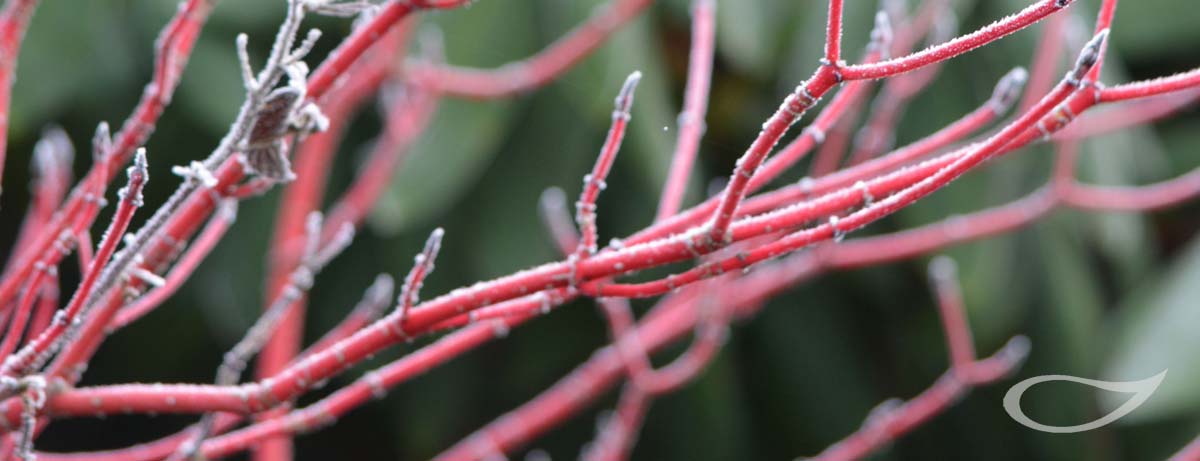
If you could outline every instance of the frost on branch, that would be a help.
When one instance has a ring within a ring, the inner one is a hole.
[[[1096,35],[1061,83],[1016,69],[1004,76],[981,107],[914,143],[888,153],[903,105],[923,89],[936,89],[937,66],[1060,12],[1070,1],[1042,0],[976,31],[955,38],[946,2],[928,0],[908,18],[902,1],[887,1],[875,19],[867,55],[854,65],[842,60],[842,0],[830,0],[825,55],[765,122],[711,199],[681,212],[679,198],[665,200],[653,225],[600,248],[596,207],[628,127],[638,73],[630,74],[615,100],[611,126],[577,202],[574,230],[563,191],[548,188],[540,204],[563,259],[421,300],[422,285],[433,269],[444,232],[435,229],[397,291],[390,277],[379,276],[344,320],[305,351],[270,348],[274,337],[288,340],[305,326],[280,320],[300,309],[320,270],[347,245],[403,155],[394,151],[387,168],[364,169],[323,220],[319,210],[326,197],[325,168],[291,168],[291,151],[299,146],[332,157],[336,136],[310,136],[351,114],[382,87],[411,89],[414,97],[383,98],[389,121],[385,138],[400,152],[420,133],[436,99],[449,96],[498,97],[539,87],[562,75],[652,2],[645,0],[616,0],[544,51],[494,71],[449,67],[437,59],[404,62],[406,18],[425,10],[463,6],[459,0],[427,0],[390,2],[291,0],[267,58],[251,64],[246,34],[235,41],[246,96],[225,137],[204,157],[171,169],[182,178],[178,187],[134,233],[127,232],[148,173],[144,153],[133,154],[153,127],[211,4],[205,0],[187,0],[161,35],[154,84],[147,86],[145,101],[114,140],[101,123],[93,143],[95,165],[65,204],[38,186],[35,193],[59,218],[39,221],[49,236],[19,251],[0,283],[0,314],[11,320],[5,342],[16,350],[0,368],[0,402],[10,435],[1,457],[31,458],[38,430],[59,418],[117,413],[195,413],[201,422],[179,434],[134,448],[155,451],[153,459],[219,459],[253,448],[272,447],[327,424],[411,378],[507,334],[526,322],[581,297],[602,297],[612,340],[553,388],[451,448],[440,460],[512,454],[620,384],[624,386],[618,406],[584,456],[618,460],[629,456],[652,398],[687,385],[719,353],[731,321],[752,316],[777,293],[827,272],[890,262],[1019,228],[1059,208],[1145,210],[1178,204],[1200,195],[1200,177],[1194,174],[1141,188],[1081,185],[1073,176],[1075,155],[1061,148],[1053,184],[1015,202],[926,226],[847,238],[848,233],[877,223],[970,172],[1052,136],[1095,105],[1200,87],[1199,72],[1111,87],[1096,83],[1115,1],[1102,0]],[[278,266],[265,312],[225,357],[212,384],[78,385],[88,362],[108,335],[159,306],[182,285],[232,224],[232,205],[287,181],[289,189],[280,208],[296,212],[295,225],[282,226],[265,266]],[[910,401],[888,400],[869,414],[861,430],[822,454],[829,459],[860,459],[947,409],[971,388],[1003,379],[1029,354],[1029,341],[1019,335],[991,357],[977,358],[951,262],[938,258],[930,268],[950,358],[947,373]],[[710,85],[716,20],[712,0],[696,0],[678,148],[670,160],[707,153],[699,144]],[[862,109],[871,113],[870,153],[842,168],[771,189],[773,182],[796,169],[816,145],[842,156],[848,136],[832,130]],[[301,22],[308,13],[359,17],[347,37],[310,76],[305,60],[321,35],[315,28],[301,35]],[[402,356],[305,407],[293,407],[324,383],[347,374],[386,348],[408,341],[415,345]],[[89,236],[110,182],[132,157],[133,165],[108,232],[93,252]],[[58,306],[57,265],[74,248],[80,252],[83,279],[64,308]],[[670,365],[651,367],[651,355],[690,335],[693,344]],[[40,176],[68,165],[42,147],[37,150]],[[278,364],[264,367],[256,381],[243,383],[241,375],[255,355]],[[822,111],[787,147],[776,148],[810,109]],[[690,157],[668,183],[683,191],[691,180]],[[634,316],[628,298],[660,298],[645,315]],[[1039,102],[1010,120],[999,120],[1020,97]],[[877,79],[893,78],[870,107],[863,103]],[[692,265],[665,278],[660,271],[672,264]],[[922,41],[933,45],[916,53],[908,50]],[[643,281],[621,280],[639,271]]]

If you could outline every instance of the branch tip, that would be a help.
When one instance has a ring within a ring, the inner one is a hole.
[[[1077,85],[1081,82],[1084,77],[1099,60],[1103,45],[1109,33],[1109,29],[1104,29],[1097,33],[1084,47],[1076,61],[1075,66],[1068,75],[1068,82]]]
[[[436,257],[439,251],[444,233],[443,228],[439,227],[432,231],[425,244],[423,251],[414,257],[414,265],[406,277],[397,300],[397,308],[401,317],[401,331],[409,310],[418,303],[420,290],[426,277],[434,270]]]
[[[391,298],[395,283],[393,278],[390,274],[382,273],[377,275],[373,282],[368,288],[364,298],[365,303],[372,305],[386,304],[387,300]]]
[[[1025,361],[1029,355],[1032,347],[1032,342],[1026,335],[1017,335],[1010,339],[995,355],[1001,358],[1014,369]]]
[[[642,77],[642,72],[635,70],[626,79],[615,101],[615,107],[618,112],[627,116],[633,103],[633,99],[636,88]]]
[[[439,227],[432,231],[426,242],[424,249],[424,253],[428,259],[432,260],[435,259],[437,254],[440,250],[441,243],[445,233],[443,228]]]
[[[956,283],[958,275],[958,268],[956,262],[951,258],[947,256],[936,256],[930,263],[928,269],[929,278],[934,283],[939,285],[947,283]]]
[[[127,171],[131,183],[137,182],[142,184],[148,180],[148,162],[146,153],[146,149],[143,147],[136,150],[133,162]]]
[[[1028,72],[1022,67],[1016,67],[1008,72],[1000,79],[995,87],[991,100],[991,104],[997,115],[1007,112],[1020,97],[1023,89],[1028,80]]]
[[[57,169],[64,168],[69,169],[74,156],[74,149],[66,132],[59,125],[50,125],[44,129],[41,137],[34,147],[34,161],[32,165],[35,172],[38,176],[45,177]]]
[[[875,13],[874,26],[870,34],[870,47],[882,51],[888,50],[894,38],[894,32],[889,14],[884,10],[881,9]]]
[[[225,220],[230,223],[232,223],[236,220],[238,209],[238,200],[234,199],[225,199],[220,201],[217,209],[218,217]]]
[[[109,151],[111,151],[112,141],[110,128],[107,122],[101,121],[97,126],[92,142],[93,150],[93,161],[98,163],[107,157]]]
[[[543,191],[539,199],[539,204],[542,211],[545,212],[551,211],[555,212],[566,209],[567,197],[564,190],[556,186],[552,186]]]
[[[355,228],[353,224],[347,222],[342,224],[324,249],[320,250],[315,257],[317,265],[324,266],[351,244],[356,234]]]

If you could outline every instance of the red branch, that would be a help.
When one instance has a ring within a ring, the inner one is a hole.
[[[679,115],[677,137],[671,165],[658,207],[657,222],[677,213],[682,203],[695,158],[699,150],[700,140],[705,130],[705,117],[710,89],[715,43],[715,0],[696,0],[692,7],[693,28],[683,108]]]
[[[886,401],[870,413],[860,430],[831,446],[812,459],[826,461],[850,461],[860,459],[908,432],[940,413],[959,400],[971,388],[998,380],[1010,374],[1028,356],[1030,345],[1028,338],[1019,336],[1011,340],[998,352],[988,359],[976,360],[966,319],[953,260],[940,256],[930,264],[930,277],[934,285],[951,360],[950,370],[930,388],[908,402]]]
[[[650,5],[651,0],[614,0],[596,12],[584,23],[539,53],[523,60],[509,63],[493,70],[481,70],[440,65],[424,62],[415,62],[408,65],[406,71],[407,78],[422,88],[435,93],[479,99],[500,98],[543,86],[564,73],[577,63],[602,45],[619,28],[633,19]]]
[[[6,154],[7,138],[12,87],[16,77],[16,69],[17,59],[22,41],[29,21],[39,0],[13,0],[5,2],[4,8],[0,12],[0,176],[2,178]]]
[[[741,157],[720,196],[678,213],[699,144],[710,85],[714,42],[714,4],[697,0],[680,132],[655,224],[622,241],[598,248],[596,202],[622,142],[638,73],[632,75],[617,97],[612,126],[578,202],[578,237],[564,216],[565,197],[548,190],[542,212],[566,258],[419,302],[416,291],[431,270],[442,232],[435,231],[402,287],[396,309],[376,321],[390,294],[390,278],[382,276],[344,322],[300,354],[301,316],[281,322],[274,332],[277,345],[264,352],[260,380],[240,385],[133,384],[72,388],[111,327],[122,327],[155,307],[180,287],[231,224],[231,213],[212,214],[220,206],[270,189],[271,182],[252,179],[234,159],[215,167],[204,188],[188,195],[153,225],[144,250],[116,253],[145,181],[145,158],[138,156],[108,233],[92,254],[87,232],[116,173],[149,134],[176,85],[183,64],[211,6],[204,0],[187,0],[159,38],[154,80],[114,142],[102,124],[95,142],[96,162],[58,210],[66,184],[61,171],[45,173],[27,222],[28,249],[19,252],[0,283],[0,311],[10,326],[0,352],[16,349],[25,329],[41,333],[3,363],[4,398],[30,391],[18,380],[40,372],[53,383],[44,408],[23,408],[35,399],[6,398],[0,406],[5,429],[24,424],[32,436],[54,418],[112,413],[223,413],[199,448],[206,458],[257,447],[259,460],[290,459],[290,435],[318,428],[395,386],[505,334],[522,323],[580,296],[601,298],[614,341],[553,388],[447,451],[439,459],[476,459],[511,452],[562,421],[627,378],[615,417],[608,419],[586,457],[620,459],[628,456],[652,397],[685,386],[718,354],[729,321],[754,314],[770,296],[823,272],[885,263],[1019,228],[1059,208],[1142,211],[1174,205],[1200,195],[1200,170],[1157,184],[1136,187],[1088,186],[1074,179],[1078,143],[1062,141],[1049,185],[1013,203],[901,232],[858,239],[772,260],[846,235],[901,210],[989,161],[1045,139],[1072,139],[1156,119],[1195,101],[1200,70],[1106,88],[1097,81],[1116,0],[1102,2],[1095,35],[1064,80],[1052,81],[1059,46],[1045,47],[1036,54],[1026,107],[991,135],[940,154],[1003,116],[1027,78],[1021,69],[1006,75],[985,105],[916,143],[878,157],[905,100],[929,83],[941,62],[1003,38],[1065,8],[1070,0],[1043,0],[979,30],[920,51],[881,61],[889,48],[903,54],[930,29],[945,2],[929,0],[889,47],[890,23],[882,14],[861,64],[842,62],[842,0],[830,0],[823,62],[782,103]],[[351,187],[337,200],[323,229],[312,229],[312,241],[333,240],[334,230],[358,226],[378,199],[409,144],[424,130],[439,92],[479,98],[501,96],[537,87],[564,73],[647,6],[650,0],[617,0],[542,53],[494,71],[471,71],[417,61],[405,66],[405,96],[387,101],[386,129]],[[417,10],[460,7],[463,0],[398,0],[384,4],[325,60],[308,79],[306,96],[333,119],[333,129],[301,143],[295,183],[286,192],[270,260],[269,292],[278,292],[303,256],[302,217],[318,208],[326,189],[326,174],[346,120],[387,78],[401,43],[399,22]],[[972,387],[1001,379],[1023,359],[1029,344],[1018,338],[991,358],[977,359],[949,261],[936,260],[932,272],[950,356],[950,370],[930,388],[905,404],[881,406],[857,432],[818,456],[823,459],[858,459],[937,415]],[[854,166],[751,197],[819,145],[840,157],[844,148],[825,134],[840,123],[849,130],[853,112],[874,80],[893,76],[872,111]],[[300,409],[292,408],[296,399],[390,345],[449,328],[457,330]],[[46,457],[113,461],[162,458],[196,435],[190,430],[145,445],[121,450]],[[87,264],[81,284],[60,315],[50,320],[58,295],[54,269],[74,244]],[[808,109],[844,82],[846,86],[793,142],[771,156],[779,142]],[[1060,135],[1079,115],[1102,103],[1166,95],[1173,97],[1136,103]],[[694,259],[696,266],[663,279],[623,284],[619,276]],[[649,355],[694,331],[693,345],[669,366],[653,369]],[[668,295],[636,322],[626,298]],[[0,15],[0,51],[20,42],[10,38],[15,0]],[[1059,36],[1060,19],[1043,34],[1045,44]],[[259,416],[252,424],[224,435],[246,415]],[[26,450],[10,436],[0,450]]]
[[[94,157],[97,161],[89,171],[86,178],[79,183],[59,212],[56,218],[22,256],[0,280],[0,311],[6,307],[29,276],[36,261],[56,251],[52,248],[59,234],[70,226],[74,235],[89,227],[95,216],[95,202],[118,172],[116,166],[128,162],[138,147],[144,144],[178,84],[179,77],[202,27],[212,7],[211,0],[185,0],[180,6],[179,11],[163,29],[156,43],[156,56],[152,83],[147,85],[137,106],[113,141],[108,141],[107,126],[103,126],[104,149]]]

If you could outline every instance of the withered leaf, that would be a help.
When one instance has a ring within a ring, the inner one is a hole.
[[[267,98],[258,112],[254,123],[248,135],[247,142],[251,147],[257,144],[271,142],[281,137],[288,130],[288,120],[290,115],[301,95],[300,90],[290,87],[283,87],[273,91]]]

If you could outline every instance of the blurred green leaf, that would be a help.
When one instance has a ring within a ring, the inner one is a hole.
[[[18,60],[16,78],[12,91],[11,128],[15,134],[38,131],[47,120],[69,110],[72,104],[80,100],[93,100],[99,96],[93,94],[96,87],[114,86],[131,79],[135,69],[130,50],[123,45],[131,38],[122,21],[122,10],[109,2],[91,2],[79,3],[50,1],[40,4],[31,20]],[[85,42],[90,46],[76,46]]]
[[[1200,28],[1196,27],[1194,15],[1188,14],[1171,14],[1171,12],[1181,13],[1194,10],[1196,4],[1191,0],[1140,0],[1136,2],[1121,6],[1118,17],[1114,22],[1112,41],[1113,46],[1129,58],[1140,60],[1148,60],[1168,55],[1183,43],[1194,43],[1200,39]]]
[[[402,163],[388,191],[371,217],[372,226],[381,232],[394,233],[425,221],[452,205],[480,175],[498,150],[507,128],[512,126],[513,105],[511,101],[481,103],[457,100],[449,100],[442,103],[433,121]],[[467,10],[446,12],[432,15],[444,43],[447,60],[458,65],[491,67],[535,53],[532,5],[525,3],[479,2]],[[489,39],[502,36],[503,40]]]
[[[213,133],[225,133],[236,116],[238,109],[245,99],[245,93],[236,56],[232,51],[234,47],[233,42],[223,43],[202,40],[197,42],[189,61],[188,70],[181,79],[176,98],[177,104],[207,130]]]
[[[1038,227],[1036,233],[1039,259],[1043,262],[1042,284],[1047,292],[1046,311],[1038,314],[1040,329],[1044,330],[1035,346],[1037,355],[1053,355],[1057,373],[1091,374],[1096,364],[1098,339],[1094,333],[1099,328],[1104,306],[1100,283],[1094,268],[1086,258],[1086,249],[1081,240],[1072,235],[1072,229],[1059,215],[1045,224]]]
[[[387,191],[371,215],[370,223],[375,230],[387,234],[399,232],[421,224],[434,217],[457,201],[486,168],[498,149],[511,120],[507,115],[512,113],[512,103],[479,103],[457,100],[442,102],[436,115],[429,126],[401,163]]]
[[[1188,249],[1184,250],[1162,277],[1152,278],[1132,296],[1122,303],[1122,313],[1113,320],[1111,337],[1115,339],[1103,380],[1128,381],[1147,378],[1165,370],[1170,370],[1156,393],[1140,408],[1121,421],[1128,423],[1153,420],[1193,413],[1200,407],[1200,360],[1196,360],[1200,347],[1200,335],[1196,335],[1196,326],[1200,324],[1200,265],[1200,239],[1193,239]],[[1124,402],[1119,396],[1102,396],[1104,404],[1110,409]]]
[[[717,8],[717,47],[722,58],[741,70],[759,73],[769,66],[769,48],[761,45],[772,42],[769,28],[764,26],[767,22],[767,10],[764,6],[769,0],[744,0],[735,4],[725,2]]]

